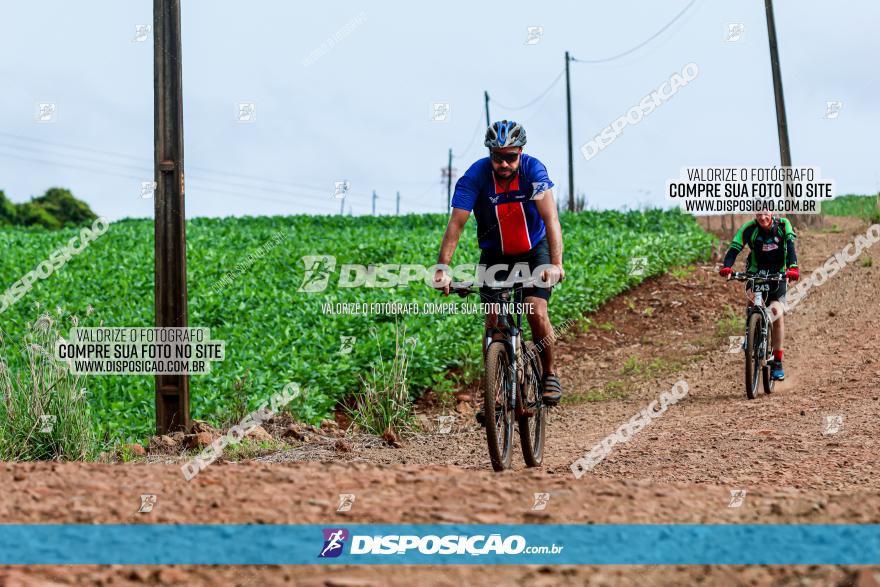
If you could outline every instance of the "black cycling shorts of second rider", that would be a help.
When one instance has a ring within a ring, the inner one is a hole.
[[[763,298],[766,306],[775,301],[782,303],[786,303],[787,283],[784,281],[783,281],[770,285],[770,290],[764,293]],[[749,292],[750,288],[747,282],[745,290]]]

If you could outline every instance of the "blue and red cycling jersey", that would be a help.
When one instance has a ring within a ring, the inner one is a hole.
[[[474,212],[476,220],[480,249],[494,249],[506,254],[517,255],[529,251],[545,237],[546,228],[533,197],[554,186],[548,175],[546,168],[538,159],[522,153],[520,167],[517,174],[510,183],[509,190],[505,192],[495,179],[490,158],[486,157],[475,162],[456,183],[455,190],[451,203],[452,207]]]

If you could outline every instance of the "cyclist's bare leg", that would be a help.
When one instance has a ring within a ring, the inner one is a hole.
[[[547,308],[547,301],[542,298],[530,296],[524,299],[524,304],[531,304],[531,312],[526,315],[531,329],[533,342],[540,348],[540,356],[544,374],[555,373],[553,367],[553,342],[552,334],[553,330],[552,325],[549,319]]]
[[[772,321],[772,335],[773,351],[778,351],[784,349],[784,314],[782,304],[778,301],[773,301],[769,307],[770,317]]]

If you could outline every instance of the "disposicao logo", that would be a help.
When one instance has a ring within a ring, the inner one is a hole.
[[[324,538],[323,547],[318,556],[320,558],[333,558],[338,557],[343,553],[345,541],[349,538],[349,530],[342,528],[326,528],[322,530]]]

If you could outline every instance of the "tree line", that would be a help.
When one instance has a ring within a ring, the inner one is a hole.
[[[31,198],[29,202],[17,203],[11,202],[4,192],[0,189],[0,226],[8,225],[27,226],[41,226],[48,229],[57,229],[70,226],[78,226],[92,221],[98,217],[86,203],[74,197],[69,190],[55,187],[47,190],[44,195]]]

